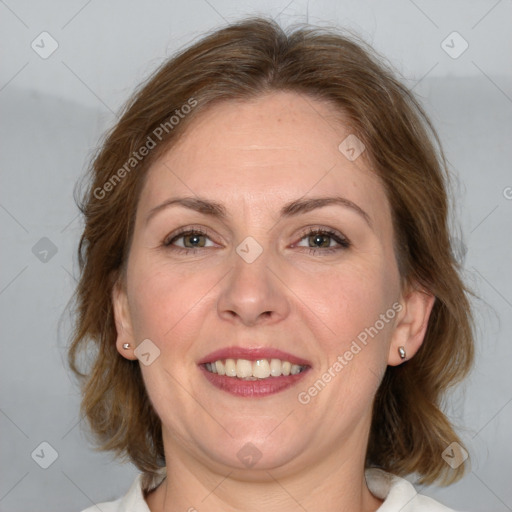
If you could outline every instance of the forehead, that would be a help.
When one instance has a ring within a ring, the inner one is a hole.
[[[228,101],[217,104],[198,115],[178,142],[152,165],[140,198],[140,209],[149,209],[172,196],[183,195],[199,195],[226,204],[227,208],[276,209],[283,203],[305,196],[341,195],[358,204],[374,217],[390,221],[389,207],[381,180],[369,167],[364,153],[354,160],[347,158],[346,145],[339,146],[348,137],[354,137],[349,127],[341,121],[341,114],[334,111],[331,104],[310,97],[289,92],[276,92],[243,102]]]

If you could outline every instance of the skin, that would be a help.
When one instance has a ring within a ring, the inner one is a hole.
[[[402,364],[397,349],[402,345],[411,359],[422,343],[434,298],[423,290],[402,289],[393,246],[391,211],[381,180],[370,170],[364,154],[351,163],[337,147],[351,132],[333,113],[332,105],[290,92],[273,92],[250,101],[220,103],[200,115],[190,126],[188,132],[152,166],[140,196],[126,273],[112,293],[118,334],[117,347],[124,358],[136,359],[133,349],[144,339],[150,339],[161,353],[150,365],[140,365],[150,399],[162,421],[168,478],[146,498],[151,512],[195,510],[208,511],[288,511],[321,509],[326,512],[344,510],[374,511],[383,503],[369,492],[363,474],[373,400],[387,365]],[[239,398],[213,387],[205,378],[196,363],[211,351],[234,345],[249,347],[275,347],[310,361],[312,368],[298,385],[264,398]],[[306,390],[348,350],[353,340],[397,302],[403,307],[308,404],[301,404],[296,395]],[[335,195],[347,198],[367,213],[369,221],[348,206],[330,205],[291,217],[278,217],[281,206],[296,199]],[[223,220],[179,206],[161,209],[146,223],[147,214],[156,206],[176,196],[198,197],[224,204],[228,214]],[[195,239],[191,236],[174,240],[174,246],[163,246],[180,227],[206,228],[208,237],[200,238],[196,252],[181,253],[176,250]],[[328,236],[315,245],[303,228],[334,228],[352,242],[346,249]],[[264,251],[253,263],[247,263],[235,250],[248,235],[254,238]],[[246,468],[236,455],[250,441],[262,455],[254,467]],[[328,254],[322,244],[339,249]]]

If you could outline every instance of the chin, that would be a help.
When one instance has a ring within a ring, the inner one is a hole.
[[[249,474],[257,475],[262,471],[271,471],[292,464],[299,454],[306,450],[308,444],[306,439],[299,439],[297,433],[288,429],[279,434],[273,421],[272,427],[263,429],[248,425],[244,430],[232,430],[233,438],[226,433],[217,440],[213,437],[192,443],[204,447],[201,453],[217,465],[235,470],[239,469],[244,471],[251,470]]]

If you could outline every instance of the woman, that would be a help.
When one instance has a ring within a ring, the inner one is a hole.
[[[83,410],[103,448],[128,457],[142,472],[123,499],[99,506],[104,511],[232,511],[281,510],[441,511],[449,509],[418,493],[403,476],[416,472],[421,483],[450,483],[462,477],[467,455],[439,405],[446,389],[467,375],[474,355],[469,303],[449,246],[447,190],[448,177],[435,132],[415,99],[363,44],[330,31],[306,27],[286,34],[273,22],[257,17],[214,32],[170,60],[140,88],[105,141],[92,166],[91,182],[82,205],[86,223],[80,246],[81,279],[76,293],[78,318],[70,355],[71,368],[83,375]],[[79,369],[78,356],[91,344],[95,347],[90,366]]]

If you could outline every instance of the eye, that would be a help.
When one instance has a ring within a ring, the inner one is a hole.
[[[197,229],[185,229],[177,233],[171,234],[163,243],[164,246],[169,247],[173,249],[186,251],[204,248],[214,246],[213,242],[208,245],[206,244],[209,239],[208,233],[201,229],[195,228]]]
[[[306,240],[306,247],[310,253],[330,253],[349,248],[351,245],[350,241],[340,233],[329,229],[309,228],[307,232],[302,234],[302,237],[300,241],[296,246],[301,247],[305,247],[301,243]]]

